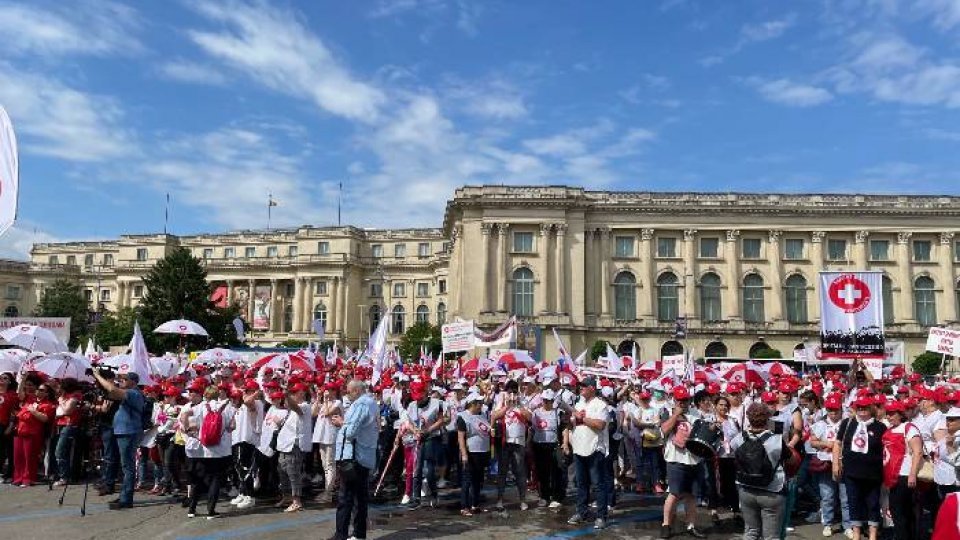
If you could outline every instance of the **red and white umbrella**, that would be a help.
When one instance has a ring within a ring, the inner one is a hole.
[[[178,319],[165,322],[155,329],[153,333],[160,333],[184,335],[195,335],[208,336],[208,332],[198,323],[184,319]]]
[[[19,372],[23,361],[28,357],[27,352],[21,349],[2,349],[0,352],[0,373],[15,373]]]
[[[780,362],[770,362],[772,363],[762,364],[762,370],[768,375],[767,379],[771,376],[776,376],[780,377],[785,376],[791,376],[796,375],[795,371],[787,365]]]
[[[662,362],[653,360],[644,363],[637,368],[637,373],[659,373],[662,369]]]
[[[219,348],[213,348],[199,353],[193,362],[202,364],[217,365],[225,363],[234,362],[242,360],[242,356],[238,353],[229,349]]]
[[[261,358],[251,365],[251,368],[260,369],[268,367],[274,369],[281,369],[287,372],[300,371],[314,371],[315,367],[310,359],[305,356],[298,353],[286,354],[288,353],[276,353],[265,356]]]
[[[764,384],[765,381],[764,374],[761,367],[755,363],[751,362],[747,362],[735,365],[723,374],[723,378],[730,382],[738,382],[750,384]]]
[[[519,350],[502,351],[495,355],[494,361],[506,371],[510,371],[527,368],[536,365],[536,361],[531,357],[527,351]]]
[[[720,375],[713,367],[698,367],[695,369],[694,376],[695,383],[712,383],[720,380]]]
[[[71,378],[83,381],[92,381],[91,377],[84,372],[91,367],[90,361],[86,358],[82,356],[67,352],[62,352],[49,355],[35,361],[32,366],[33,370],[47,375],[52,378],[60,379]]]
[[[153,369],[153,365],[145,365],[134,361],[133,355],[129,354],[124,354],[105,357],[100,360],[100,365],[110,366],[120,374],[125,374],[131,372],[135,372],[139,376],[140,384],[150,384],[160,377],[160,373]]]
[[[0,338],[3,338],[9,344],[26,349],[30,351],[36,351],[46,353],[55,353],[68,351],[66,344],[62,343],[52,331],[35,325],[20,325],[8,328],[0,332]]]

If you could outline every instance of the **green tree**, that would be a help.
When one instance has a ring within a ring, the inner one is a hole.
[[[597,340],[592,346],[590,352],[591,359],[595,361],[601,356],[605,355],[608,344],[609,345],[607,341],[601,340]]]
[[[759,350],[754,354],[754,358],[759,359],[782,359],[782,354],[780,350],[767,347]]]
[[[287,339],[279,344],[280,347],[291,348],[306,348],[309,343],[307,340],[299,339]]]
[[[940,372],[942,363],[942,355],[931,352],[924,352],[916,357],[912,364],[912,370],[915,372],[925,376],[930,376],[938,374]]]
[[[89,314],[88,303],[84,297],[82,287],[76,282],[58,279],[43,290],[42,296],[36,310],[37,316],[46,317],[70,317],[71,321],[70,336],[70,347],[75,346],[80,335],[84,333],[88,324]]]
[[[133,334],[134,323],[137,321],[139,314],[137,309],[130,307],[124,307],[115,312],[108,312],[104,313],[100,321],[95,327],[94,336],[96,344],[105,350],[109,347],[129,344]],[[150,329],[145,329],[141,326],[141,331],[147,332]]]
[[[415,362],[419,360],[419,353],[421,346],[426,346],[427,351],[434,359],[440,354],[442,347],[439,327],[424,322],[420,322],[413,325],[408,328],[402,337],[399,347],[399,353],[402,360],[406,360],[411,359]]]
[[[207,273],[201,261],[184,248],[176,248],[154,265],[144,278],[145,292],[141,307],[141,326],[149,347],[160,350],[170,350],[180,342],[177,335],[153,334],[152,329],[166,321],[174,319],[189,319],[201,325],[209,332],[209,345],[229,346],[237,343],[232,321],[237,315],[239,307],[217,308],[210,299],[212,289],[206,279]]]

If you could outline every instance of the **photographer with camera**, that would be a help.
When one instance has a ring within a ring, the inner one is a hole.
[[[143,394],[138,387],[140,381],[138,373],[130,372],[116,376],[117,385],[103,375],[99,369],[89,369],[88,374],[93,376],[103,390],[105,397],[120,403],[113,420],[113,433],[119,450],[120,462],[124,475],[119,498],[111,503],[109,508],[117,510],[132,508],[134,487],[136,480],[135,470],[136,454],[143,432],[143,423],[142,416],[145,412],[146,402]]]

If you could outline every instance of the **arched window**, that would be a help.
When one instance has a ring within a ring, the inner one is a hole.
[[[657,313],[658,321],[665,322],[672,322],[677,319],[679,310],[679,292],[678,279],[674,273],[666,272],[657,277],[657,301],[658,311]]]
[[[885,325],[894,324],[894,305],[892,287],[892,281],[888,276],[884,275],[882,278],[882,293],[883,315],[883,320]]]
[[[917,323],[922,326],[934,326],[937,319],[934,284],[933,280],[929,277],[925,276],[919,276],[914,283],[914,292],[915,314]]]
[[[512,310],[514,315],[521,316],[533,316],[534,286],[534,276],[532,270],[526,267],[522,267],[515,270],[513,274],[513,303]]]
[[[635,350],[637,353],[637,355],[641,355],[639,345],[633,340],[624,340],[619,343],[616,350],[620,356],[633,356]]]
[[[759,323],[764,322],[764,296],[763,279],[757,274],[748,274],[743,281],[743,318],[745,322],[752,323]]]
[[[617,274],[614,281],[615,311],[615,319],[619,321],[631,321],[636,319],[636,280],[630,272],[623,271]]]
[[[19,317],[19,312],[17,306],[13,305],[9,305],[4,312],[4,317]]]
[[[421,305],[416,308],[415,317],[415,323],[425,323],[429,324],[429,308],[425,305]]]
[[[700,299],[701,317],[704,322],[714,322],[722,320],[721,305],[721,282],[719,276],[714,273],[707,273],[701,278]]]
[[[283,332],[287,333],[292,332],[293,328],[293,323],[294,309],[292,304],[285,304],[283,312]]]
[[[382,314],[381,309],[379,305],[374,304],[370,308],[369,312],[370,326],[370,332],[372,333],[376,331],[376,329],[380,322]]]
[[[724,358],[729,356],[727,346],[723,342],[717,341],[713,341],[706,346],[704,350],[704,358]]]
[[[770,349],[770,347],[767,343],[762,341],[755,342],[750,348],[748,354],[750,358],[756,358],[756,355],[762,350]]]
[[[672,340],[664,343],[661,347],[661,357],[683,354],[684,350],[682,344],[676,341]]]
[[[807,298],[807,281],[802,275],[794,274],[789,277],[785,283],[785,292],[787,317],[788,323],[799,324],[803,324],[808,322]]]
[[[404,321],[405,317],[405,311],[402,305],[396,305],[392,311],[392,334],[403,334],[405,330],[405,325]]]
[[[437,325],[439,326],[446,323],[446,308],[445,303],[442,302],[437,305]]]
[[[321,327],[326,329],[327,321],[327,310],[326,306],[322,303],[316,305],[313,312],[313,316],[314,320],[320,321]]]

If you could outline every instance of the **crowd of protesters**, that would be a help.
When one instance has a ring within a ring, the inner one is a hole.
[[[856,361],[849,372],[815,372],[770,377],[761,381],[643,379],[619,373],[606,377],[550,368],[460,374],[455,360],[438,369],[410,364],[374,375],[371,366],[341,359],[311,373],[247,368],[241,364],[187,365],[178,375],[146,384],[135,374],[93,369],[92,383],[48,378],[36,372],[0,374],[0,472],[4,482],[25,488],[42,483],[63,486],[92,476],[99,496],[117,495],[109,507],[119,510],[132,508],[136,491],[167,497],[194,518],[203,499],[206,519],[218,518],[223,504],[242,510],[270,505],[291,514],[312,504],[337,505],[337,539],[366,537],[367,503],[372,495],[395,501],[413,511],[443,511],[441,496],[458,497],[460,514],[467,519],[481,512],[530,511],[530,507],[562,513],[570,525],[589,523],[601,530],[627,490],[664,498],[659,538],[680,534],[702,538],[709,520],[742,519],[745,539],[780,538],[796,523],[820,523],[824,538],[836,534],[876,540],[881,529],[890,528],[898,540],[926,540],[936,524],[944,538],[958,538],[955,500],[960,447],[960,381],[907,375],[875,379]],[[940,508],[951,508],[949,517],[937,516]],[[675,524],[681,506],[683,526]]]

